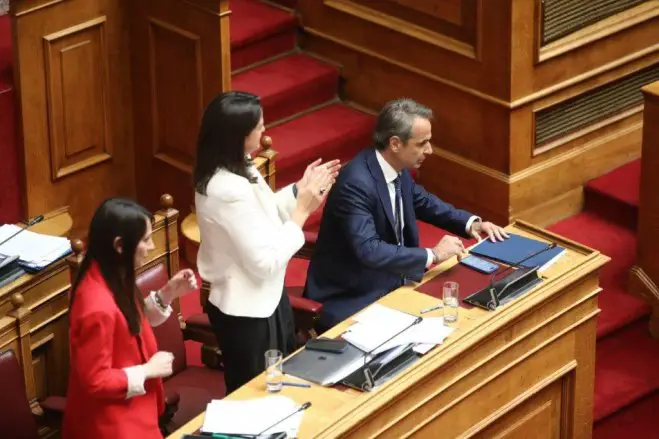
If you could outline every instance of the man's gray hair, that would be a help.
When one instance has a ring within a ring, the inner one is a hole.
[[[418,103],[412,99],[404,98],[388,102],[379,113],[372,139],[375,147],[379,150],[384,150],[389,144],[390,138],[394,136],[399,137],[403,143],[407,142],[410,138],[414,120],[418,117],[429,120],[433,119],[433,113],[431,109]]]

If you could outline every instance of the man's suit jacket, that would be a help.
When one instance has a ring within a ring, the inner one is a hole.
[[[157,418],[164,408],[163,384],[161,379],[148,379],[144,384],[145,394],[127,399],[129,379],[125,369],[146,363],[157,351],[157,343],[148,319],[143,315],[141,323],[141,333],[137,336],[131,335],[126,320],[116,304],[113,294],[105,282],[98,266],[94,263],[77,288],[75,300],[70,310],[69,342],[70,346],[70,365],[66,407],[63,423],[63,437],[69,439],[97,438],[104,439],[129,438],[161,439]]]
[[[394,215],[386,182],[374,149],[370,148],[360,153],[342,169],[326,203],[317,241],[308,271],[305,292],[306,297],[324,303],[320,321],[322,326],[329,327],[345,319],[405,283],[406,279],[417,281],[422,279],[428,259],[428,251],[420,247],[416,218],[466,238],[466,225],[472,214],[443,202],[414,182],[408,170],[401,172],[401,185],[404,225],[404,246],[398,246],[394,226]]]

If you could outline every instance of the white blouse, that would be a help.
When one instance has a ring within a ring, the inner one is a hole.
[[[228,315],[262,318],[271,317],[281,299],[286,268],[290,260],[304,243],[304,235],[301,228],[289,218],[296,205],[292,185],[274,193],[255,168],[251,167],[250,172],[258,180],[253,185],[245,178],[225,170],[219,170],[210,180],[207,187],[207,196],[197,193],[195,199],[197,217],[201,238],[197,261],[198,270],[202,278],[211,284],[209,302]]]

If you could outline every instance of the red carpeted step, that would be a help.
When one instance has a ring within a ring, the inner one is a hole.
[[[13,87],[12,56],[12,42],[11,23],[9,15],[0,16],[0,157],[0,186],[2,190],[0,194],[0,223],[13,223],[21,220],[20,183],[18,153],[18,146],[16,142],[15,120],[16,98],[15,91]]]
[[[275,150],[278,152],[276,181],[279,188],[298,180],[302,175],[307,165],[314,160],[320,157],[324,160],[338,158],[345,162],[351,158],[360,150],[368,146],[375,119],[371,116],[341,104],[333,104],[329,106],[310,113],[266,131],[266,134],[272,137]]]
[[[231,53],[232,71],[252,64],[293,50],[296,43],[296,32],[297,20],[294,14],[260,2],[256,0],[230,0],[230,7],[232,11],[230,22]]]
[[[338,90],[339,76],[337,69],[304,54],[293,54],[236,75],[232,81],[234,90],[241,90],[253,93],[261,97],[266,124],[288,117],[312,107],[334,99]]]
[[[629,269],[634,263],[636,255],[636,236],[634,231],[619,224],[607,220],[591,212],[585,211],[579,214],[559,222],[549,227],[549,230],[598,250],[612,259],[602,270],[600,280],[603,291],[600,296],[599,305],[602,311],[598,319],[598,337],[604,336],[649,313],[649,308],[644,301],[625,292]]]
[[[635,229],[637,224],[637,215],[639,203],[639,199],[641,164],[640,160],[635,160],[604,175],[588,183],[585,188],[585,208],[606,218],[617,222],[629,228]]]
[[[594,417],[596,421],[614,413],[629,404],[659,389],[659,341],[651,338],[648,331],[648,323],[646,319],[642,319],[597,343],[594,409]]]
[[[659,399],[659,391],[654,393],[642,399],[595,424],[593,431],[593,439],[618,439],[622,438],[655,439],[659,438]]]

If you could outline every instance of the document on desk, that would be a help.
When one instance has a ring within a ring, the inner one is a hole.
[[[441,344],[455,329],[445,326],[442,318],[431,317],[425,318],[419,323],[409,327],[418,317],[375,303],[355,317],[356,322],[341,336],[346,340],[365,352],[372,352],[377,354],[401,345],[412,344],[434,345]]]
[[[0,227],[0,242],[16,234],[15,236],[0,246],[0,255],[19,257],[19,264],[27,270],[37,271],[47,266],[53,262],[71,252],[70,242],[67,238],[47,235],[33,232],[29,230],[21,231],[21,228],[12,224],[7,224]]]
[[[276,395],[246,400],[212,400],[207,406],[204,421],[201,432],[206,434],[221,433],[227,434],[256,435],[262,432],[266,434],[278,432],[286,432],[287,437],[296,437],[305,411],[299,412],[275,426],[272,430],[263,431],[268,427],[285,418],[297,409],[297,405],[294,400],[282,395]]]

